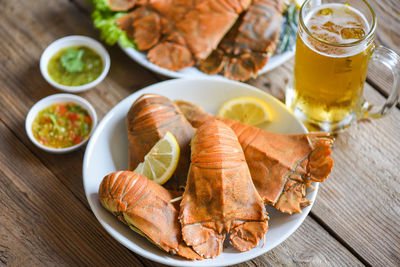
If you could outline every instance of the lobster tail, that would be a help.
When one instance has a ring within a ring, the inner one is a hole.
[[[189,144],[194,132],[194,130],[175,104],[167,98],[156,94],[144,94],[134,102],[129,111],[127,117],[127,125],[129,145],[129,170],[135,169],[139,163],[144,161],[144,157],[159,140],[169,131],[174,135],[180,147],[181,155],[177,169],[172,177],[165,185],[168,189],[177,191],[184,188],[186,181],[186,177],[190,161],[190,149]]]
[[[182,226],[182,233],[184,241],[203,257],[212,258],[220,254],[223,248],[223,242],[227,233],[231,233],[230,238],[233,245],[241,251],[246,251],[256,246],[266,233],[268,228],[266,211],[261,198],[254,186],[240,145],[232,129],[220,121],[210,120],[199,127],[192,141],[192,161],[188,176],[188,180],[181,204],[180,219]]]
[[[188,120],[195,128],[210,120],[215,119],[222,121],[227,125],[231,127],[237,136],[245,155],[246,160],[250,170],[254,185],[266,204],[273,206],[283,212],[291,214],[301,212],[301,209],[311,203],[305,198],[307,186],[311,186],[311,182],[323,182],[331,172],[333,167],[332,150],[333,138],[327,133],[314,133],[291,135],[284,135],[273,133],[248,125],[239,122],[205,113],[201,107],[185,101],[175,101]]]
[[[131,171],[118,171],[105,176],[99,187],[99,199],[102,206],[115,215],[119,220],[128,225],[131,229],[140,234],[165,251],[178,254],[189,259],[199,259],[202,258],[191,249],[183,244],[178,219],[178,212],[170,201],[172,197],[171,193],[161,186],[142,175]]]
[[[207,58],[199,62],[199,69],[204,72],[210,74],[215,74],[221,72],[227,77],[236,80],[244,81],[256,75],[266,64],[269,58],[274,52],[281,28],[282,22],[282,13],[281,2],[278,0],[254,0],[245,14],[238,19],[235,24],[220,42],[218,48],[211,53]]]

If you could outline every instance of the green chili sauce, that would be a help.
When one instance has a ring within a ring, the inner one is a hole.
[[[35,139],[43,145],[54,148],[66,148],[80,143],[89,136],[92,126],[92,120],[87,111],[80,106],[71,102],[66,103],[59,103],[51,105],[38,113],[32,124],[32,131]]]
[[[93,50],[85,46],[76,46],[74,47],[69,47],[61,50],[54,54],[49,61],[47,69],[50,76],[57,83],[68,86],[78,86],[90,83],[100,76],[103,70],[103,61],[99,54]]]

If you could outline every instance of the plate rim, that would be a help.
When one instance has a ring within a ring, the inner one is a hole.
[[[118,46],[132,59],[137,63],[146,68],[156,73],[172,78],[197,78],[201,77],[205,78],[209,77],[219,79],[228,80],[232,80],[220,74],[214,74],[210,75],[202,72],[195,66],[185,68],[179,71],[175,71],[160,67],[149,61],[147,56],[145,52],[137,50],[132,47],[125,47],[118,41]],[[294,56],[295,52],[295,44],[290,49],[280,54],[274,54],[270,56],[265,66],[258,72],[256,76],[250,78],[256,78],[261,75],[266,73],[278,67],[286,62]],[[187,74],[182,71],[193,68],[199,73],[193,74]],[[145,56],[145,60],[141,59]],[[270,59],[274,59],[272,63]]]
[[[170,257],[166,259],[157,257],[152,257],[146,254],[131,248],[122,240],[110,231],[109,227],[94,208],[89,194],[93,192],[88,192],[86,184],[85,173],[88,172],[88,167],[91,150],[93,145],[105,126],[113,117],[118,109],[122,107],[127,101],[131,102],[142,94],[147,92],[142,91],[150,91],[154,88],[178,82],[197,81],[202,81],[207,80],[210,82],[226,82],[239,85],[266,95],[266,96],[271,98],[288,111],[288,108],[280,101],[270,94],[251,85],[231,80],[224,80],[212,78],[192,78],[173,79],[155,83],[138,90],[124,98],[111,108],[102,119],[94,131],[86,147],[83,160],[82,173],[82,180],[86,198],[89,204],[91,210],[94,215],[103,228],[114,239],[119,243],[131,251],[152,261],[172,266],[191,266],[195,263],[199,264],[203,261],[191,261],[183,259],[179,261],[179,265],[169,262]],[[220,264],[204,263],[204,265],[211,266],[224,266],[241,263],[255,258],[273,249],[279,245],[294,233],[302,224],[307,217],[315,202],[317,197],[319,187],[319,183],[313,182],[314,190],[314,196],[310,205],[303,210],[304,216],[295,221],[295,226],[283,234],[276,244],[267,250],[260,250],[260,251],[248,256],[242,256],[239,261]],[[292,114],[295,120],[297,120],[303,129],[305,134],[309,132],[304,125]],[[167,252],[166,256],[171,256]]]

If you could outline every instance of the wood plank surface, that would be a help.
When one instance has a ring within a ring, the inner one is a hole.
[[[345,263],[352,266],[363,266],[363,264],[347,250],[336,240],[331,236],[314,220],[309,215],[301,226],[296,231],[296,232],[285,241],[272,250],[252,260],[240,264],[234,265],[235,267],[266,266],[339,266]],[[142,260],[150,267],[165,266],[145,259]]]
[[[29,45],[24,56],[19,51],[20,47],[12,44],[21,42],[20,37],[15,37],[14,31],[18,31],[11,22],[14,14],[8,13],[9,25],[4,26],[6,39],[3,55],[7,55],[9,63],[3,67],[1,85],[6,94],[2,100],[1,111],[1,120],[5,122],[9,128],[10,135],[15,134],[33,153],[32,158],[37,157],[41,159],[39,165],[45,165],[63,185],[67,188],[87,207],[87,204],[81,184],[81,173],[83,150],[68,154],[58,155],[48,154],[34,147],[26,137],[23,126],[23,119],[32,104],[42,97],[54,91],[41,77],[36,64],[41,51],[40,47],[46,45],[45,40],[36,39],[37,46],[31,45],[29,38],[22,38],[22,43]],[[135,75],[136,79],[132,81],[131,71],[141,71],[142,69],[125,56],[118,48],[111,48],[111,55],[113,62],[110,74],[104,82],[96,88],[87,93],[80,94],[93,102],[101,118],[107,110],[130,93],[156,81],[152,75]],[[275,249],[273,254],[262,256],[254,262],[266,264],[279,261],[292,262],[308,260],[327,261],[318,251],[313,242],[308,242],[309,246],[305,250],[300,235],[291,246],[290,242]],[[331,237],[311,219],[307,219],[316,229],[312,229],[316,243],[323,242],[333,262],[339,262],[344,259],[355,264],[360,264],[356,258]],[[60,262],[64,264],[71,263],[62,258],[50,259],[39,258],[38,262],[49,264]],[[120,253],[126,253],[126,249],[121,245],[116,245],[112,248],[120,249]],[[19,63],[26,61],[29,70],[24,70]],[[93,255],[84,259],[93,263],[100,261],[94,260]],[[298,248],[303,248],[303,253],[299,254]],[[25,259],[22,255],[18,255],[17,259]],[[100,230],[102,235],[107,235],[104,230]],[[120,262],[113,258],[114,262],[123,263],[124,259]],[[30,241],[37,246],[37,240]],[[7,253],[16,249],[8,248]],[[302,258],[308,250],[307,258]],[[21,79],[23,72],[28,74]],[[60,25],[60,29],[64,28],[64,23]],[[27,257],[35,254],[26,253]],[[6,76],[11,77],[7,83]],[[87,27],[90,35],[91,27]],[[59,251],[51,253],[59,255]],[[18,213],[23,213],[23,210],[18,210]],[[99,246],[105,244],[100,241]],[[10,204],[5,202],[4,207]],[[12,203],[12,198],[7,201]],[[8,220],[13,221],[11,216]],[[14,242],[19,240],[15,237]],[[48,254],[43,252],[44,257]]]
[[[400,1],[396,0],[367,0],[371,4],[376,14],[377,20],[377,25],[375,42],[380,45],[382,45],[392,49],[398,54],[400,54]]]
[[[400,230],[398,226],[400,219],[400,163],[400,110],[396,108],[386,118],[357,123],[338,136],[334,146],[334,154],[335,165],[331,175],[320,187],[320,191],[316,203],[311,212],[317,217],[370,264],[377,265],[391,266],[400,264]],[[259,87],[273,83],[275,85],[262,87],[263,91],[270,92],[284,100],[284,89],[287,81],[291,76],[293,64],[289,62],[283,66],[264,75],[249,83]],[[382,103],[384,98],[366,83],[365,97],[376,103]],[[281,92],[275,93],[280,88]]]
[[[137,256],[111,238],[99,224],[90,210],[83,191],[81,170],[84,148],[72,153],[60,155],[48,154],[36,148],[27,138],[24,127],[25,117],[31,105],[45,96],[59,92],[46,83],[40,74],[38,64],[43,49],[54,40],[66,35],[81,34],[98,39],[98,33],[93,27],[89,18],[90,7],[84,0],[34,1],[15,0],[2,2],[0,30],[0,86],[2,94],[0,106],[0,207],[3,211],[0,216],[0,264],[13,266],[30,265],[100,265],[160,266],[157,264]],[[400,174],[400,111],[396,108],[390,115],[382,119],[356,124],[336,139],[334,150],[335,168],[326,182],[322,184],[312,213],[292,236],[272,251],[238,266],[333,266],[369,264],[375,266],[400,266],[400,228]],[[131,60],[117,47],[107,47],[112,59],[111,70],[105,81],[90,91],[79,94],[94,104],[100,119],[118,102],[136,90],[165,78],[148,71]],[[377,42],[387,46],[400,53],[400,1],[395,0],[372,1],[378,16]],[[284,101],[284,89],[292,74],[294,60],[290,61],[273,71],[248,82]],[[367,84],[365,95],[372,102],[381,103],[385,99]],[[385,83],[388,79],[375,69],[369,77],[372,82]],[[387,83],[382,92],[386,93]]]
[[[84,17],[69,1],[42,1],[42,5],[35,1],[8,1],[1,12],[3,20],[2,26],[2,48],[0,52],[0,59],[5,63],[0,65],[0,87],[7,93],[0,100],[1,105],[0,112],[2,120],[6,121],[8,126],[20,139],[26,145],[67,185],[82,202],[86,202],[81,183],[81,164],[83,157],[84,147],[77,152],[59,155],[53,155],[36,148],[29,140],[25,132],[24,124],[26,115],[33,104],[43,97],[61,92],[51,87],[42,77],[39,68],[39,58],[45,47],[56,39],[65,35],[76,34],[83,34],[94,37],[96,33],[88,18]],[[138,89],[157,81],[152,73],[142,68],[126,57],[118,47],[108,48],[112,61],[110,72],[106,80],[94,89],[78,94],[93,104],[100,120],[108,110],[121,100]],[[64,18],[57,20],[57,27],[50,27],[51,31],[45,31],[49,21],[54,21],[51,16]],[[29,10],[28,14],[20,13],[21,10]],[[69,164],[60,165],[59,162],[68,162]],[[45,15],[42,6],[47,6]],[[21,22],[16,26],[15,21]]]
[[[399,55],[400,55],[400,1],[396,0],[390,0],[378,1],[370,1],[376,13],[377,19],[377,25],[375,41],[376,45],[381,45],[391,49]],[[368,82],[381,92],[383,95],[388,96],[392,90],[393,75],[386,66],[379,64],[370,64],[368,75]],[[397,107],[400,107],[400,98]]]
[[[12,266],[19,266],[23,263],[31,263],[37,265],[48,266],[53,265],[78,266],[95,264],[99,266],[111,265],[116,262],[127,265],[141,265],[140,261],[124,247],[120,245],[104,231],[90,210],[82,204],[60,180],[44,166],[42,162],[24,146],[6,126],[0,121],[0,150],[1,172],[0,187],[1,229],[0,236],[7,236],[0,239],[0,247],[3,255],[5,255],[1,261],[5,264]]]
[[[321,188],[321,195],[313,209],[313,213],[323,220],[327,225],[373,266],[395,266],[400,264],[400,230],[399,226],[400,214],[400,168],[399,164],[400,154],[400,111],[396,108],[391,114],[384,118],[367,123],[354,124],[348,131],[337,138],[335,145],[334,159],[336,165],[331,176]],[[370,99],[381,97],[371,90]]]

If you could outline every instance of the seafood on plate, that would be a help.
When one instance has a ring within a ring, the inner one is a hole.
[[[218,46],[206,59],[199,62],[199,69],[204,72],[210,74],[216,74],[222,72],[224,76],[235,80],[239,80],[243,81],[255,76],[266,64],[270,56],[273,54],[277,44],[282,25],[282,6],[279,0],[254,0],[243,16],[238,20],[234,26],[221,41]]]
[[[118,171],[109,174],[103,178],[99,188],[99,199],[102,206],[117,217],[120,221],[129,226],[132,230],[145,237],[151,242],[167,252],[173,253],[192,260],[202,258],[183,242],[181,236],[181,231],[178,219],[178,211],[170,201],[172,197],[171,193],[162,186],[148,179],[144,176],[130,171]]]
[[[127,122],[129,145],[130,169],[134,168],[154,145],[168,131],[174,134],[181,148],[178,176],[170,179],[164,187],[133,171],[119,171],[111,173],[104,177],[99,187],[98,195],[102,206],[135,231],[165,251],[192,260],[217,257],[223,250],[223,245],[227,235],[231,244],[240,251],[248,251],[259,244],[268,230],[268,215],[265,205],[270,205],[285,213],[297,213],[310,203],[305,197],[307,187],[312,187],[312,182],[323,182],[331,172],[333,165],[331,146],[333,141],[327,133],[315,133],[291,135],[284,135],[273,133],[245,124],[206,113],[197,105],[180,100],[174,102],[163,96],[155,94],[144,94],[135,101],[127,115]],[[178,186],[185,186],[181,202],[176,196]]]
[[[185,186],[187,174],[190,162],[190,148],[189,144],[194,134],[194,129],[186,119],[175,104],[170,100],[163,96],[155,94],[144,94],[133,103],[127,115],[128,148],[129,152],[129,170],[134,170],[140,162],[143,162],[145,156],[158,141],[169,131],[174,135],[180,147],[181,156],[179,160],[177,168],[173,176],[165,185],[166,188],[173,191],[182,191]]]
[[[323,182],[329,175],[333,167],[333,163],[331,147],[333,140],[328,133],[315,133],[291,135],[282,135],[266,131],[259,128],[228,119],[212,115],[204,112],[202,108],[194,104],[184,101],[175,101],[178,106],[190,123],[196,128],[209,121],[216,119],[222,121],[231,128],[236,134],[244,152],[245,157],[250,170],[251,176],[258,192],[266,204],[273,206],[283,212],[291,214],[301,212],[302,208],[311,203],[305,198],[306,192],[306,187],[311,186],[311,182]]]
[[[155,1],[138,1],[135,9],[125,16],[120,18],[118,23],[121,29],[125,30],[128,36],[132,37],[136,43],[139,50],[148,50],[148,57],[151,62],[161,67],[173,70],[178,70],[195,65],[196,61],[204,59],[215,49],[223,37],[233,25],[243,11],[247,9],[251,1],[249,0],[215,0],[157,0]]]
[[[108,5],[111,10],[116,11],[124,11],[128,10],[136,5],[137,0],[105,0],[106,4],[107,5]]]
[[[268,228],[268,217],[264,204],[253,183],[250,174],[242,149],[235,134],[232,129],[219,120],[209,120],[200,126],[192,140],[191,145],[192,151],[190,168],[186,187],[180,207],[180,213],[179,217],[182,225],[182,236],[185,243],[193,248],[197,253],[205,258],[214,258],[222,252],[225,235],[230,233],[229,238],[234,247],[242,251],[246,251],[256,246],[264,236]]]
[[[129,11],[124,15],[119,16],[115,23],[128,37],[134,41],[138,50],[146,52],[149,61],[163,68],[175,71],[196,65],[202,71],[209,74],[221,73],[229,78],[243,81],[255,76],[263,68],[274,51],[282,28],[283,1],[279,0],[144,0],[105,0],[100,6],[106,5],[111,11]]]

